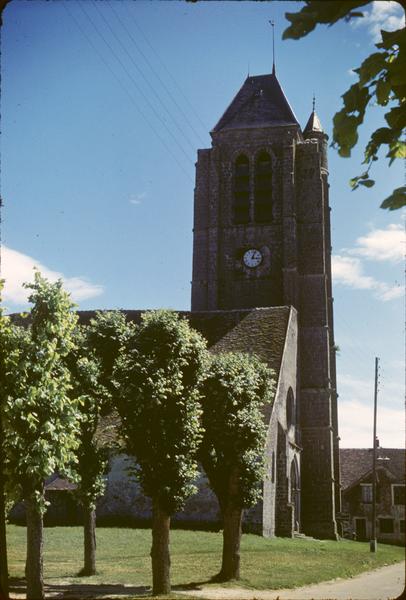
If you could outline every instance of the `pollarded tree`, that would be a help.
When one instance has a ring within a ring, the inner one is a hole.
[[[106,389],[100,384],[101,372],[100,363],[87,343],[86,330],[83,326],[77,326],[75,333],[75,345],[67,359],[67,364],[70,372],[72,388],[70,392],[70,397],[78,401],[79,419],[78,447],[75,452],[77,462],[74,466],[75,478],[77,485],[76,495],[83,509],[84,533],[84,566],[79,574],[89,576],[96,574],[96,536],[95,532],[96,518],[96,501],[103,493],[105,488],[106,454],[105,450],[98,445],[95,436],[98,425],[103,402],[106,397]]]
[[[116,310],[104,313],[99,311],[86,327],[78,325],[75,331],[75,345],[68,357],[67,362],[71,376],[72,385],[71,396],[79,401],[80,420],[79,435],[79,445],[76,451],[76,480],[78,485],[76,494],[83,508],[84,518],[84,564],[81,575],[92,575],[96,573],[96,501],[103,494],[105,487],[105,474],[107,466],[107,455],[106,448],[102,447],[97,438],[97,432],[101,417],[111,410],[113,396],[115,389],[112,378],[113,366],[129,335],[131,328],[126,322],[124,315]]]
[[[204,434],[199,456],[212,488],[218,499],[223,521],[223,550],[221,571],[214,579],[220,581],[226,581],[240,578],[240,550],[243,510],[256,504],[261,497],[264,472],[266,426],[261,407],[270,402],[273,391],[272,371],[253,355],[234,353],[213,355],[202,390],[203,422]]]
[[[29,327],[20,335],[16,358],[13,385],[9,390],[3,413],[6,437],[7,459],[7,470],[20,490],[25,501],[27,524],[27,547],[26,564],[27,600],[42,600],[44,596],[43,575],[43,514],[46,508],[44,489],[45,480],[53,473],[65,469],[74,459],[73,450],[77,444],[78,420],[77,401],[69,398],[70,378],[64,360],[73,346],[72,335],[77,317],[71,310],[73,306],[69,296],[62,288],[61,280],[51,285],[36,271],[34,284],[25,286],[32,289],[29,300],[32,304]]]
[[[198,385],[203,374],[206,357],[205,340],[174,312],[162,310],[145,313],[128,347],[127,354],[120,362],[117,372],[121,385],[121,399],[117,405],[122,421],[122,430],[128,453],[135,457],[137,474],[145,494],[151,498],[153,507],[152,546],[151,552],[153,581],[153,594],[168,594],[170,590],[170,566],[169,543],[170,515],[183,508],[185,501],[197,490],[193,483],[197,475],[196,455],[201,436],[199,392]]]
[[[102,413],[107,413],[114,405],[113,399],[117,391],[113,374],[116,361],[126,346],[130,337],[133,333],[134,325],[127,322],[124,314],[120,311],[98,311],[87,327],[86,332],[87,343],[99,360],[101,369],[100,376],[100,382],[105,389],[111,402],[104,404]]]

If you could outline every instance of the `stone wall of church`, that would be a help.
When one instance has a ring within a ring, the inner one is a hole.
[[[284,147],[299,139],[297,125],[271,128],[221,131],[213,135],[213,148],[209,150],[199,150],[196,171],[192,298],[192,311],[201,310],[228,309],[283,305],[283,255],[284,247],[283,224],[285,176],[286,176]],[[272,191],[273,203],[271,222],[260,224],[253,221],[254,191],[254,167],[257,155],[263,151],[268,152],[272,159],[273,186]],[[234,184],[233,176],[235,161],[242,153],[248,158],[250,166],[250,224],[236,225],[233,218]],[[252,247],[259,249],[263,256],[262,264],[256,269],[250,269],[244,266],[242,259],[243,252]]]
[[[300,335],[299,340],[300,353],[301,403],[301,424],[303,451],[302,458],[302,505],[303,527],[305,532],[316,537],[336,537],[335,508],[337,486],[335,481],[338,471],[335,461],[338,446],[337,423],[334,414],[336,396],[335,383],[335,373],[332,367],[333,347],[331,283],[329,213],[323,140],[311,139],[298,145],[295,175],[296,179],[298,217],[298,238]]]
[[[114,456],[110,460],[109,470],[105,494],[99,501],[97,507],[97,519],[99,524],[119,524],[145,526],[150,525],[152,517],[152,507],[151,500],[144,495],[141,488],[134,475],[129,472],[134,463],[131,458],[123,454]],[[202,529],[217,530],[222,528],[221,516],[217,498],[210,488],[206,476],[202,473],[196,483],[198,490],[186,503],[184,510],[176,513],[172,516],[171,521],[174,526]],[[262,501],[254,507],[245,511],[243,527],[245,531],[262,533]]]
[[[270,537],[275,535],[286,536],[292,536],[295,528],[294,513],[290,491],[290,476],[292,461],[296,459],[300,475],[300,435],[298,419],[298,363],[298,315],[295,309],[291,307],[283,355],[267,437],[266,449],[267,465],[267,474],[264,481],[263,512],[263,535]],[[300,524],[300,514],[296,515]],[[301,507],[296,507],[299,514]]]

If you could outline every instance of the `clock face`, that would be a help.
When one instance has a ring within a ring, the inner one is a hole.
[[[261,253],[259,250],[255,249],[249,249],[244,253],[243,258],[244,263],[247,267],[254,268],[258,266],[262,263],[263,258]]]

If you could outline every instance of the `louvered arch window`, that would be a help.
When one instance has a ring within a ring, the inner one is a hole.
[[[249,222],[249,204],[250,184],[249,161],[246,155],[239,155],[235,162],[234,169],[234,222],[237,224],[244,224]]]
[[[255,168],[255,183],[254,198],[255,202],[254,207],[255,221],[259,223],[264,222],[272,221],[272,163],[271,156],[266,152],[261,152],[256,159]]]

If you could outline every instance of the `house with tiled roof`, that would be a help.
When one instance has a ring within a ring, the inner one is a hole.
[[[341,479],[342,489],[342,519],[343,533],[347,537],[361,541],[372,539],[372,510],[373,454],[373,449],[346,448],[340,450]],[[404,449],[386,448],[378,447],[376,465],[376,532],[378,541],[389,543],[405,543],[405,473],[406,467],[405,463],[406,453]]]

